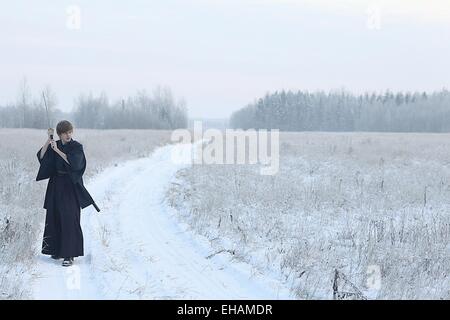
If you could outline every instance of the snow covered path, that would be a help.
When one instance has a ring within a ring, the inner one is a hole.
[[[247,264],[232,262],[228,253],[218,254],[206,259],[212,252],[208,241],[202,237],[195,235],[188,230],[186,225],[179,223],[170,207],[165,204],[164,197],[168,186],[178,170],[189,165],[187,161],[173,161],[173,154],[181,155],[185,160],[190,159],[192,145],[178,144],[157,148],[150,157],[129,161],[107,169],[97,176],[86,186],[103,212],[99,214],[91,207],[82,210],[82,225],[84,237],[85,256],[76,258],[74,266],[67,268],[61,267],[61,260],[55,261],[46,256],[39,255],[32,290],[34,299],[291,299],[288,289],[272,277],[258,273]]]

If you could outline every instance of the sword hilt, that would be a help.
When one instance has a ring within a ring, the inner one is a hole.
[[[52,141],[53,139],[53,128],[49,128],[48,131],[49,136]]]

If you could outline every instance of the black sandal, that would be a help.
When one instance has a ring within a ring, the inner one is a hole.
[[[72,265],[73,263],[73,258],[69,257],[70,258],[64,258],[63,263],[62,261],[62,266],[67,267]]]

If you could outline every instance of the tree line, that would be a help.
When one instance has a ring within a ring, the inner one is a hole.
[[[33,97],[25,79],[20,85],[18,97],[15,102],[0,106],[0,127],[7,128],[48,128],[50,121],[50,126],[55,127],[57,121],[65,119],[73,122],[76,127],[81,128],[104,129],[167,129],[186,128],[188,123],[187,109],[186,102],[182,99],[176,100],[169,88],[156,87],[151,94],[144,90],[138,91],[136,95],[127,97],[113,102],[109,101],[106,93],[95,95],[91,93],[87,94],[81,94],[76,98],[74,108],[69,112],[64,112],[57,108],[57,100],[55,92],[48,86],[44,88],[42,96]],[[47,117],[45,102],[49,111],[49,121]]]
[[[230,123],[233,128],[276,129],[283,131],[370,131],[393,132],[450,132],[450,92],[444,89],[437,92],[430,93],[422,92],[392,92],[388,90],[383,93],[368,93],[356,95],[343,90],[326,92],[322,91],[311,92],[305,91],[276,91],[258,99],[232,114],[230,118]]]

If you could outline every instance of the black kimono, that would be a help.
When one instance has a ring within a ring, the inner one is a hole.
[[[92,204],[100,212],[94,201],[84,186],[82,176],[86,167],[86,161],[82,145],[73,139],[64,145],[63,145],[60,140],[56,141],[59,150],[67,155],[68,163],[49,146],[42,159],[40,157],[41,148],[37,154],[40,166],[36,179],[37,181],[49,178],[44,203],[44,208],[47,209],[42,249],[42,254],[55,255],[61,257],[72,257],[83,256],[83,236],[80,223],[80,208],[84,208]]]

